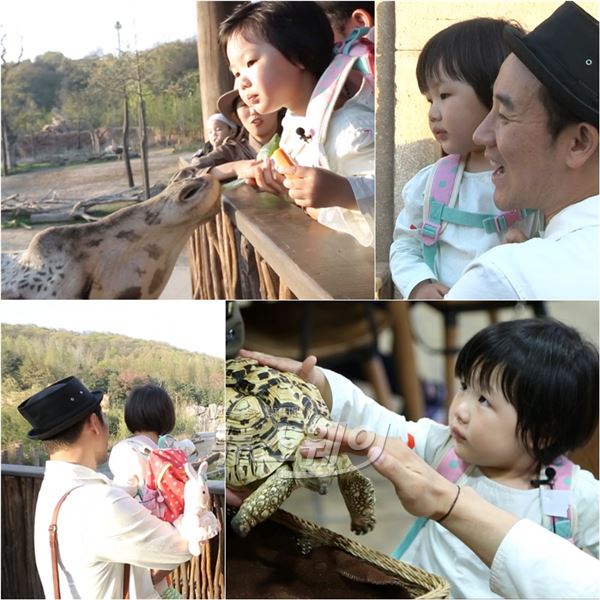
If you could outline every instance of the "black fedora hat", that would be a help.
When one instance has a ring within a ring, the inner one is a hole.
[[[547,89],[550,95],[562,106],[568,109],[581,120],[598,126],[598,100],[599,78],[598,53],[598,21],[572,1],[567,1],[562,5],[549,17],[528,34],[521,34],[508,27],[504,33],[505,40],[512,51]]]
[[[71,376],[56,382],[30,397],[19,405],[18,409],[21,414],[33,427],[28,434],[28,438],[42,440],[52,438],[84,418],[92,412],[100,403],[104,393],[100,391],[90,392],[77,377]]]

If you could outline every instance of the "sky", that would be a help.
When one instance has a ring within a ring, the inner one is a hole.
[[[165,342],[177,348],[224,358],[225,334],[225,301],[194,301],[172,300],[136,301],[116,300],[106,301],[32,300],[28,301],[2,301],[0,322],[14,324],[31,324],[43,327],[79,332],[109,332],[147,340]]]
[[[135,50],[137,37],[137,50],[143,50],[164,42],[197,37],[196,0],[51,0],[6,0],[2,3],[1,34],[5,36],[6,58],[8,62],[17,61],[21,44],[23,48],[23,59],[32,59],[48,51],[57,51],[72,59],[78,59],[95,52],[100,48],[104,54],[115,54],[117,50],[117,33],[115,26],[117,20],[120,24],[121,50]]]

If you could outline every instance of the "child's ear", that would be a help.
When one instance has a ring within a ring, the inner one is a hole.
[[[374,20],[372,15],[367,11],[363,9],[357,9],[353,11],[351,18],[356,26],[360,28],[365,27],[372,28],[374,24]]]
[[[567,137],[568,148],[567,146],[566,164],[570,169],[577,169],[582,167],[592,159],[597,165],[598,159],[598,149],[599,137],[598,130],[592,125],[585,122],[581,122],[567,127],[565,133]]]

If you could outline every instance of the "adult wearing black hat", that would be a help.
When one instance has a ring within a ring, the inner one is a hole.
[[[221,181],[225,181],[236,178],[253,180],[255,173],[253,168],[257,161],[267,157],[260,154],[263,147],[275,149],[278,145],[281,128],[281,116],[277,113],[273,113],[262,115],[246,105],[240,98],[238,91],[234,89],[222,95],[219,99],[217,104],[219,112],[240,126],[238,134],[227,138],[223,144],[211,152],[205,155],[192,160],[192,167],[186,167],[176,175],[176,179],[191,176],[199,176],[209,173]]]
[[[126,590],[130,598],[158,598],[150,569],[170,570],[189,559],[188,544],[171,525],[158,519],[122,490],[112,485],[108,478],[96,472],[97,466],[107,460],[108,426],[101,409],[102,392],[89,390],[76,377],[69,377],[53,384],[19,404],[18,410],[32,427],[27,437],[42,440],[50,456],[46,463],[44,477],[37,500],[34,531],[36,563],[46,598],[122,598]],[[50,523],[56,523],[56,544],[52,543],[49,531]],[[63,497],[62,506],[56,508]]]
[[[491,111],[475,132],[474,141],[486,148],[485,154],[494,169],[492,177],[495,188],[494,202],[501,209],[539,209],[546,220],[542,236],[519,244],[507,244],[492,249],[471,263],[445,299],[598,299],[598,233],[600,224],[598,201],[598,21],[573,2],[566,2],[528,35],[519,35],[507,30],[506,40],[512,51],[503,64],[494,85],[494,103]]]

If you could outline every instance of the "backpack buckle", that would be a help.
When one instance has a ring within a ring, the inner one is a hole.
[[[500,234],[505,232],[513,225],[523,219],[527,215],[520,209],[516,209],[502,213],[494,217],[484,220],[483,224],[484,228],[487,233],[496,233]]]
[[[421,231],[421,235],[424,245],[429,246],[434,245],[438,240],[440,235],[441,229],[441,223],[435,223],[431,221],[427,221],[423,223]]]

